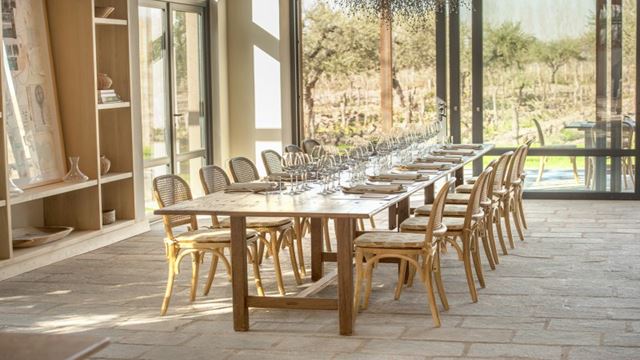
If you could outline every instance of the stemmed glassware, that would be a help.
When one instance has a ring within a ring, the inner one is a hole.
[[[288,195],[295,195],[296,193],[295,188],[297,180],[296,166],[295,161],[295,157],[296,153],[290,153],[288,152],[283,154],[281,161],[282,168],[284,172],[288,175],[289,183],[290,181],[290,187]]]

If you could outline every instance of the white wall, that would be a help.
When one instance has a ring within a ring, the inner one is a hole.
[[[291,141],[291,113],[289,27],[289,6],[287,0],[220,0],[226,9],[226,41],[228,82],[225,96],[228,102],[228,117],[220,122],[227,122],[229,133],[228,152],[221,151],[222,156],[218,160],[225,161],[234,156],[246,156],[256,161],[261,168],[259,152],[265,148],[274,148],[279,151]]]

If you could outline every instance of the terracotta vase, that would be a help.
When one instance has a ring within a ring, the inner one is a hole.
[[[113,80],[106,74],[102,73],[98,73],[97,78],[97,82],[98,90],[106,90],[110,89],[113,83]]]
[[[109,171],[111,167],[111,162],[105,155],[101,155],[100,160],[101,171],[101,175],[106,175]]]

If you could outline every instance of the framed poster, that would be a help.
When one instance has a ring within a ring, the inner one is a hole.
[[[9,177],[22,189],[60,181],[66,172],[64,148],[59,115],[46,12],[45,0],[2,0],[2,32],[4,48],[2,59],[3,72],[3,91],[5,118],[8,139]]]

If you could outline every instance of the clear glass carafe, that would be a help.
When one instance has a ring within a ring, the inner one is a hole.
[[[63,181],[66,182],[84,182],[89,180],[89,177],[82,173],[79,168],[79,162],[80,158],[77,156],[70,156],[69,158],[70,168],[69,172],[64,176]]]

